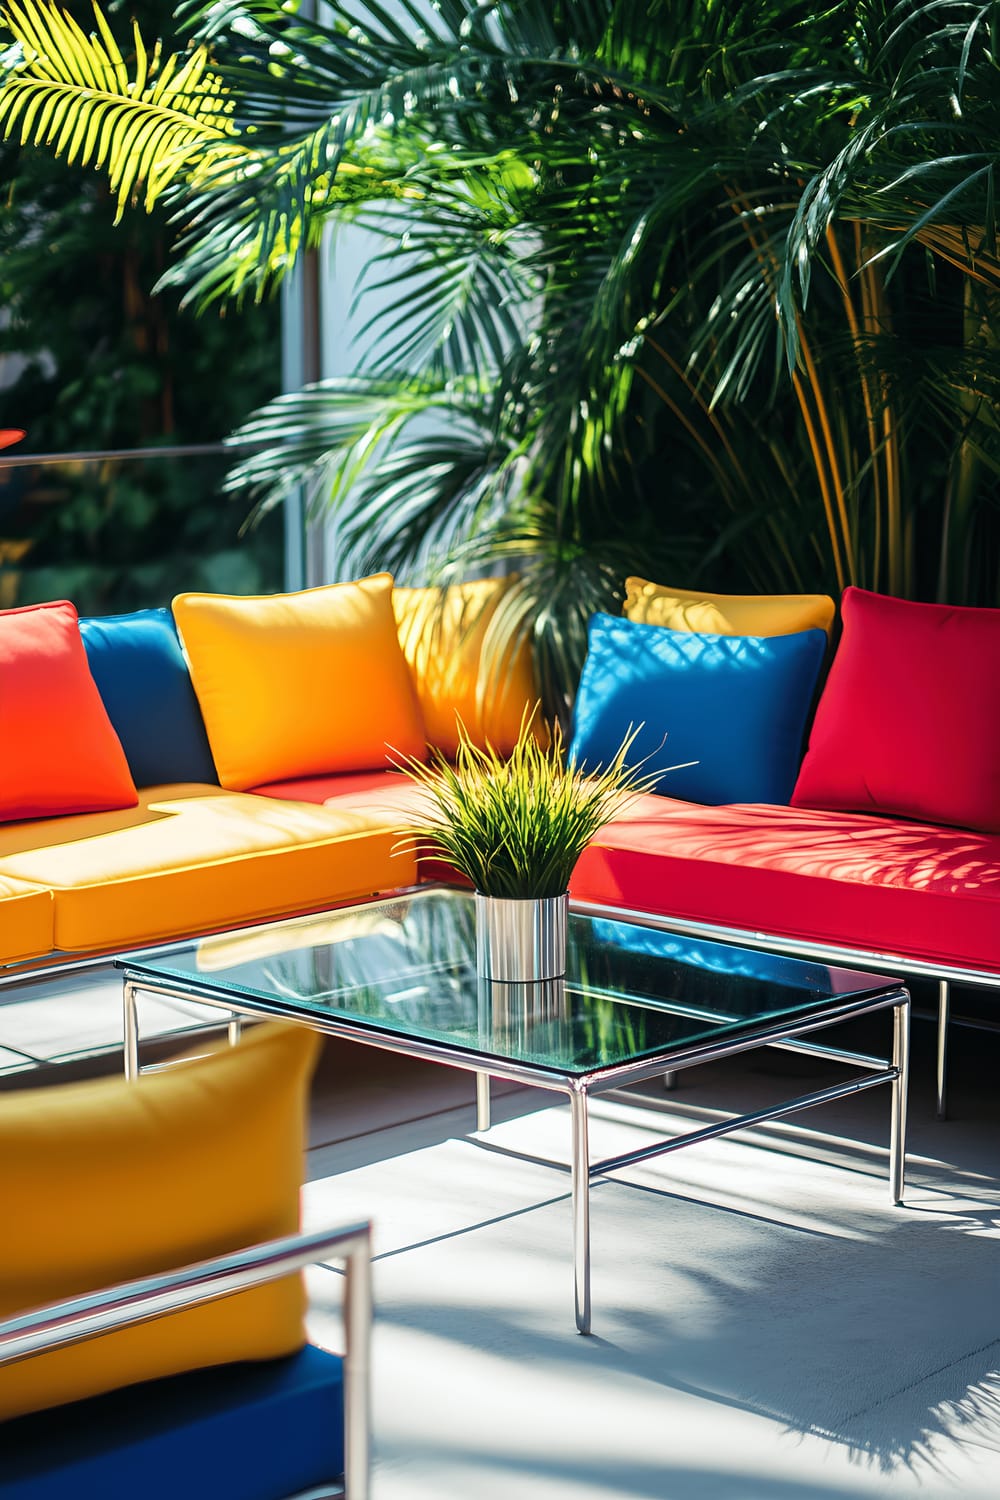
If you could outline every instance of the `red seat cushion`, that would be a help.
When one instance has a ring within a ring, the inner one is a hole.
[[[1000,832],[1000,692],[1000,610],[915,603],[848,587],[842,601],[843,635],[816,712],[808,748],[791,798],[792,806],[876,812],[986,831]]]
[[[399,806],[409,810],[418,787],[412,779],[400,772],[379,770],[340,773],[314,776],[258,785],[250,789],[254,794],[287,800],[294,800],[322,804],[340,805],[341,800],[348,797],[379,806]]]
[[[0,611],[0,820],[16,820],[133,807],[139,801],[126,758],[90,671],[74,605],[61,601]]]
[[[991,970],[1000,969],[1000,837],[866,815],[759,805],[704,807],[646,795],[601,832],[579,862],[570,886],[573,897],[679,918],[923,959],[930,962]]]

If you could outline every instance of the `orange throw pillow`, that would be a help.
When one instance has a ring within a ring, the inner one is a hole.
[[[267,783],[340,772],[387,768],[392,752],[424,760],[426,745],[416,696],[396,632],[391,599],[392,577],[385,573],[357,581],[268,596],[185,594],[175,597],[173,608],[221,785],[230,790],[244,790]]]
[[[138,798],[125,756],[89,669],[75,607],[65,600],[0,611],[0,820],[15,820],[123,808],[137,805]]]

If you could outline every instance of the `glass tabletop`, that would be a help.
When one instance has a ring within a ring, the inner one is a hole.
[[[360,1032],[439,1044],[483,1058],[522,1063],[571,1077],[681,1051],[693,1045],[760,1031],[787,1018],[790,1026],[841,1003],[890,993],[899,981],[682,935],[624,920],[570,912],[566,979],[532,984],[505,984],[478,979],[475,970],[475,914],[471,892],[428,886],[390,899],[193,941],[118,962],[132,976],[222,1001],[263,1000],[272,1014],[348,1022]]]

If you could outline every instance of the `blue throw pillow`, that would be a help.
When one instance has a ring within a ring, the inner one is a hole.
[[[683,632],[597,613],[589,625],[589,647],[576,700],[570,757],[590,771],[610,762],[630,727],[643,725],[627,757],[630,765],[646,758],[645,771],[665,771],[654,789],[661,794],[703,804],[752,803],[788,804],[798,771],[805,724],[827,642],[820,628],[775,637],[725,636]],[[668,772],[668,767],[691,761],[698,763]]]
[[[135,783],[138,787],[177,782],[219,783],[199,707],[169,608],[154,608],[123,615],[80,619],[80,628],[92,673],[109,716],[122,745]]]

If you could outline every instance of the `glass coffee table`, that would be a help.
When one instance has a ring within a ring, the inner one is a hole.
[[[898,980],[684,936],[637,914],[570,910],[567,976],[537,984],[506,984],[477,978],[472,893],[441,886],[426,886],[377,901],[197,940],[118,960],[124,974],[125,1070],[131,1078],[139,1072],[138,994],[195,999],[228,1012],[231,1040],[237,1039],[241,1017],[282,1019],[360,1043],[468,1070],[477,1075],[477,1129],[489,1129],[490,1076],[563,1093],[569,1097],[576,1324],[582,1334],[591,1327],[589,1190],[592,1177],[885,1083],[891,1084],[889,1179],[892,1201],[901,1202],[904,1181],[910,995]],[[836,1061],[853,1070],[842,1081],[747,1115],[731,1117],[605,1160],[590,1161],[587,1104],[590,1096],[755,1048],[776,1045]],[[824,1046],[805,1038],[837,1022],[892,1008],[891,1059]]]

